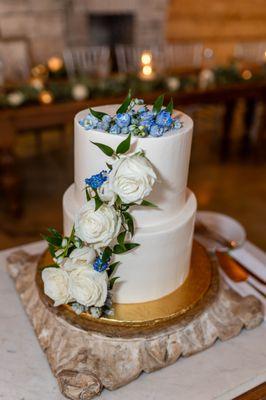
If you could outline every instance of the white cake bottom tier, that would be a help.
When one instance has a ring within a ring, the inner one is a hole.
[[[133,240],[141,245],[132,251],[115,257],[121,262],[115,274],[121,278],[116,283],[114,287],[114,301],[118,303],[136,303],[154,300],[162,297],[174,291],[183,283],[187,276],[189,271],[194,227],[194,223],[197,205],[195,195],[189,190],[187,190],[187,196],[185,204],[182,210],[172,218],[171,222],[159,226],[141,229],[137,229]],[[73,225],[74,217],[79,208],[74,199],[74,185],[71,185],[64,194],[63,201],[64,223],[64,234],[69,235]]]

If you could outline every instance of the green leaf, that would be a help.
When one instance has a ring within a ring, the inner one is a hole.
[[[87,186],[85,189],[86,196],[86,200],[88,201],[92,200],[91,199]]]
[[[62,241],[62,239],[60,238],[50,236],[42,235],[41,235],[43,239],[47,241],[50,244],[54,246],[60,246]]]
[[[89,108],[91,114],[95,117],[101,120],[102,120],[103,116],[108,114],[106,114],[106,113],[98,111],[92,110],[94,109]]]
[[[102,257],[102,262],[104,263],[108,261],[112,254],[112,249],[108,246],[107,246],[104,251]]]
[[[131,250],[141,245],[137,243],[124,243],[124,247],[125,247],[127,251]]]
[[[52,257],[55,257],[55,247],[53,245],[49,244],[48,249],[49,247],[49,251]]]
[[[132,236],[134,235],[134,222],[133,218],[130,213],[126,212],[123,213],[123,214],[129,231]]]
[[[101,199],[100,199],[98,195],[97,194],[94,198],[95,202],[95,211],[96,211],[100,208],[103,203]]]
[[[110,265],[109,265],[107,273],[108,273],[108,276],[111,276],[114,272],[116,268],[120,263],[120,261],[118,261],[113,263]]]
[[[114,169],[113,168],[112,164],[106,163],[106,165],[109,169],[110,170]]]
[[[116,282],[117,279],[119,279],[119,277],[114,277],[110,279],[109,282],[109,287],[111,291],[113,287],[115,282]]]
[[[115,245],[113,249],[113,253],[117,254],[121,254],[126,252],[127,251],[124,246],[122,246],[118,244],[116,245]]]
[[[62,234],[55,229],[51,227],[50,226],[47,230],[55,237],[60,238],[62,240],[63,237]]]
[[[158,206],[151,202],[146,200],[143,200],[140,205],[143,206],[151,207],[156,208],[158,208]]]
[[[103,153],[110,157],[114,154],[114,150],[110,147],[102,143],[92,142],[90,143],[92,143],[102,150]]]
[[[120,233],[117,238],[118,243],[122,246],[124,245],[125,237],[127,232],[125,231],[124,231]]]
[[[116,112],[116,114],[123,113],[125,113],[127,111],[131,101],[131,90],[129,90],[128,94],[124,101],[121,105]]]
[[[131,134],[129,134],[127,138],[119,144],[116,150],[116,154],[123,154],[127,152],[129,150],[131,141]]]
[[[158,113],[160,112],[163,105],[164,99],[164,95],[160,95],[156,100],[153,106],[153,112]]]
[[[173,99],[171,96],[171,99],[168,104],[166,108],[166,112],[167,110],[171,115],[173,112],[174,105],[173,103]]]

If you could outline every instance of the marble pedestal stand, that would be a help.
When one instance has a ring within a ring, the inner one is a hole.
[[[21,251],[11,255],[8,260],[8,270],[15,283],[18,294],[32,324],[41,346],[46,355],[52,371],[58,382],[61,392],[68,398],[74,400],[88,400],[101,393],[104,388],[112,390],[124,385],[137,378],[143,371],[149,373],[174,363],[181,356],[189,356],[210,347],[218,338],[223,341],[238,335],[243,327],[250,329],[259,325],[263,319],[263,315],[260,302],[252,296],[242,298],[230,289],[222,280],[217,287],[217,281],[198,305],[192,310],[176,320],[163,326],[141,332],[132,331],[130,335],[118,335],[114,336],[94,331],[87,331],[71,324],[51,311],[40,298],[35,279],[36,266],[40,256],[33,256]]]

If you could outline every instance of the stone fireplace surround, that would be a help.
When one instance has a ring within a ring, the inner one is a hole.
[[[168,0],[55,0],[0,0],[0,40],[15,40],[23,38],[29,45],[30,55],[33,63],[44,62],[51,56],[55,54],[61,54],[64,48],[68,46],[84,46],[92,44],[90,39],[89,15],[132,15],[133,21],[132,44],[139,46],[146,46],[159,45],[163,43],[165,38],[165,26]]]

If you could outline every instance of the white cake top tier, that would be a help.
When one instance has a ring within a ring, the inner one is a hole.
[[[132,142],[131,150],[144,150],[147,157],[153,165],[158,178],[148,199],[158,206],[156,209],[140,207],[132,212],[136,222],[136,226],[140,228],[158,225],[166,222],[175,216],[181,210],[185,203],[186,197],[186,190],[192,137],[193,123],[192,119],[183,113],[175,111],[180,117],[180,119],[183,124],[182,128],[170,130],[160,137],[147,137],[141,138],[136,136],[132,136],[131,144]],[[107,161],[108,163],[108,157],[97,147],[90,142],[96,142],[105,144],[115,149],[118,145],[127,135],[116,135],[106,132],[95,130],[85,130],[78,122],[88,114],[88,110],[84,110],[75,115],[75,196],[77,203],[81,206],[86,201],[84,189],[85,183],[85,179],[100,172]],[[104,112],[111,115],[114,115],[119,105],[109,105],[95,108],[95,110]]]

